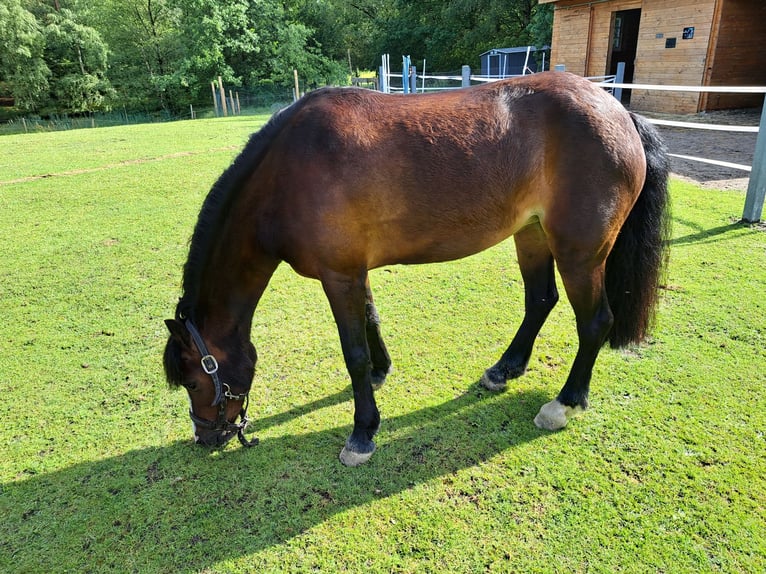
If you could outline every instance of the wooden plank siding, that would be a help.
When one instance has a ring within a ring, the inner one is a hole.
[[[761,85],[766,83],[766,1],[758,0],[541,0],[540,3],[555,3],[551,65],[564,64],[567,70],[586,76],[599,76],[608,74],[614,12],[640,8],[641,13],[633,83],[695,86],[706,85]],[[672,113],[695,113],[699,110],[761,105],[762,95],[734,96],[724,94],[702,94],[686,92],[655,92],[647,90],[632,90],[631,107],[638,110]],[[693,39],[683,39],[683,29],[694,27]],[[676,47],[666,47],[666,42],[674,37]]]
[[[716,0],[646,0],[642,9],[641,25],[639,37],[634,83],[699,86],[703,84]],[[694,113],[698,111],[701,94],[684,92],[663,92],[634,90],[631,102],[634,109],[675,113]],[[693,39],[683,40],[682,34],[685,27],[695,27]],[[665,48],[667,40],[676,38],[676,48]]]
[[[720,22],[714,54],[714,60],[709,71],[709,80],[706,85],[717,86],[766,85],[766,6],[764,0],[726,0],[722,5]],[[740,107],[757,107],[763,104],[764,96],[760,94],[716,94],[703,95],[704,109],[724,109]]]
[[[588,75],[585,68],[586,58],[588,51],[588,37],[589,21],[592,8],[588,6],[579,6],[555,11],[552,39],[551,60],[551,67],[557,64],[565,64],[567,71],[584,76]]]
[[[593,17],[592,34],[587,75],[592,77],[609,74],[609,53],[613,32],[613,12],[641,8],[642,1],[638,0],[617,0],[607,3],[593,5]],[[606,33],[598,33],[602,30]]]

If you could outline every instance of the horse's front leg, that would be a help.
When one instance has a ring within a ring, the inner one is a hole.
[[[375,444],[372,440],[380,425],[380,416],[375,401],[372,387],[370,354],[366,334],[366,281],[367,275],[366,270],[356,276],[329,272],[322,275],[322,284],[330,304],[337,325],[346,366],[352,381],[355,411],[354,418],[354,428],[340,455],[341,462],[347,466],[357,466],[369,460],[375,449]]]

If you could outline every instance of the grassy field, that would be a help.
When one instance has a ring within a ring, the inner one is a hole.
[[[510,241],[462,262],[378,270],[371,277],[395,371],[377,397],[384,420],[375,456],[363,468],[343,468],[336,458],[353,422],[351,394],[330,312],[319,285],[280,267],[255,317],[253,335],[260,357],[250,408],[260,447],[209,452],[191,444],[185,394],[167,390],[160,365],[166,327],[179,293],[181,268],[198,209],[209,187],[263,117],[238,118],[3,137],[0,164],[0,482],[0,571],[5,572],[649,572],[766,572],[766,231],[737,223],[744,200],[742,193],[708,192],[674,181],[674,234],[670,269],[654,336],[647,345],[625,352],[603,351],[595,369],[590,410],[557,434],[536,430],[531,418],[561,388],[576,348],[571,308],[562,300],[543,329],[527,374],[500,394],[490,394],[476,384],[483,371],[499,357],[521,317],[523,292]]]

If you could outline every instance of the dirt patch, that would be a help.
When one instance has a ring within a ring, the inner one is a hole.
[[[78,169],[55,173],[50,173],[30,176],[4,181],[0,181],[0,186],[10,185],[31,182],[47,178],[87,174],[114,169],[127,166],[139,165],[152,162],[157,162],[165,160],[198,155],[207,153],[223,151],[234,151],[242,148],[240,146],[225,146],[223,147],[200,151],[179,152],[158,157],[127,160],[112,164],[90,168]]]
[[[756,140],[759,134],[657,126],[663,137],[670,153],[697,157],[752,166]],[[679,158],[671,157],[671,169],[675,177],[686,180],[708,189],[736,190],[747,191],[749,172],[733,168],[707,164]],[[716,111],[682,116],[665,114],[643,113],[650,118],[697,123],[728,125],[759,126],[761,108],[749,109]]]

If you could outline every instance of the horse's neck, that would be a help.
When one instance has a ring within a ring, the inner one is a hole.
[[[227,333],[237,329],[244,335],[249,336],[253,314],[278,263],[266,257],[236,257],[232,255],[244,250],[228,249],[220,251],[228,254],[227,258],[220,258],[206,273],[202,280],[197,308],[204,314],[206,323],[220,333]]]

